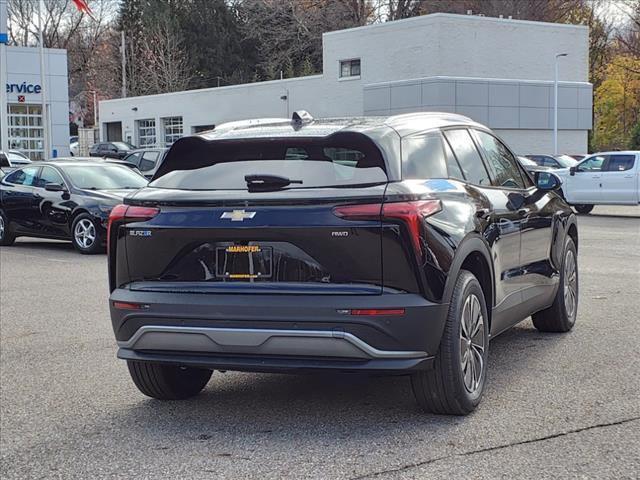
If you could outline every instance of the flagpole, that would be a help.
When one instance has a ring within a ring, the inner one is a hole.
[[[44,149],[43,160],[45,160],[52,155],[51,147],[49,110],[47,100],[47,94],[48,90],[46,81],[45,68],[44,39],[43,22],[42,17],[44,9],[44,0],[40,0],[38,6],[38,25],[39,35],[40,77],[42,109],[42,120],[44,143]]]

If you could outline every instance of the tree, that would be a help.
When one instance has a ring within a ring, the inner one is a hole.
[[[595,92],[594,103],[594,118],[593,147],[598,150],[624,148],[631,140],[631,129],[640,119],[640,58],[627,55],[616,55],[606,69],[605,78]]]
[[[632,131],[631,136],[631,137],[628,148],[631,150],[640,150],[640,121],[638,121]]]

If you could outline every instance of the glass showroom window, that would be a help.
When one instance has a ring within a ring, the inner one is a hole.
[[[164,137],[165,146],[168,147],[178,139],[182,137],[183,133],[183,122],[182,117],[169,117],[163,119]]]
[[[32,160],[42,160],[44,157],[44,132],[42,120],[42,105],[14,104],[8,104],[8,137],[10,148],[22,151]]]
[[[361,63],[360,59],[353,59],[347,60],[340,61],[340,78],[353,77],[359,77],[361,74]]]
[[[152,146],[156,146],[156,125],[154,119],[146,119],[137,121],[138,131],[138,147]]]

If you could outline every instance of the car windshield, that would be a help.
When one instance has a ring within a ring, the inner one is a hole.
[[[108,165],[80,165],[66,166],[64,169],[74,186],[81,189],[101,190],[116,189],[138,189],[143,187],[147,184],[147,180],[127,167],[116,165]]]
[[[574,166],[577,165],[578,161],[571,157],[567,155],[558,155],[554,157],[563,168],[569,168]]]
[[[132,145],[128,143],[124,142],[112,142],[113,145],[117,148],[121,150],[132,150],[136,148]]]

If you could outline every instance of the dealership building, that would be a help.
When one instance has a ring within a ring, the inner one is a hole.
[[[558,61],[558,147],[561,152],[576,153],[587,152],[587,134],[592,125],[592,86],[588,81],[589,53],[588,28],[583,26],[525,21],[511,19],[437,13],[408,19],[332,32],[323,34],[323,73],[312,76],[104,101],[100,102],[100,131],[102,140],[125,140],[140,146],[167,146],[182,136],[210,129],[224,122],[261,117],[290,117],[295,110],[306,110],[316,117],[388,115],[420,111],[440,111],[461,113],[492,128],[520,154],[553,151],[555,61]],[[568,55],[557,58],[560,52]]]
[[[0,95],[0,112],[7,112],[0,116],[0,150],[16,149],[26,154],[33,160],[40,160],[46,157],[69,155],[69,111],[67,57],[66,51],[58,49],[44,49],[41,57],[39,48],[7,46],[7,33],[6,0],[0,0],[0,85],[6,85]],[[41,64],[44,64],[44,75],[41,75]],[[44,153],[47,143],[51,151]],[[48,133],[48,142],[44,137]]]

